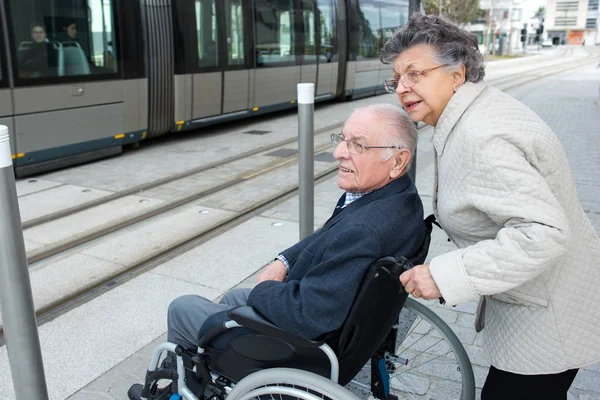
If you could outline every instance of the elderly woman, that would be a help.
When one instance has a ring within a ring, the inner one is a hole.
[[[415,122],[422,121],[434,127],[433,142],[436,170],[433,203],[434,212],[449,237],[460,249],[433,258],[430,263],[418,266],[402,275],[401,280],[407,291],[417,298],[434,299],[443,297],[449,305],[480,299],[476,327],[483,330],[485,351],[492,365],[482,391],[482,399],[566,399],[566,394],[579,368],[600,361],[600,239],[581,208],[566,156],[555,134],[536,114],[515,99],[483,82],[484,70],[483,60],[474,37],[441,17],[416,15],[383,46],[381,60],[394,65],[394,78],[385,82],[387,90],[396,93],[403,107]]]

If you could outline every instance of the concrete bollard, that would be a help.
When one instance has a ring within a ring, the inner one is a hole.
[[[0,301],[4,332],[14,388],[17,400],[47,400],[48,396],[37,326],[25,249],[13,170],[8,128],[0,125]]]
[[[299,149],[299,208],[300,240],[314,232],[314,225],[314,83],[301,83],[297,85],[298,107],[298,127]]]

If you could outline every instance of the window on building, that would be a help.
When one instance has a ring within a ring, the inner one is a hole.
[[[586,21],[586,29],[591,29],[596,28],[596,18],[588,18]]]
[[[577,1],[564,1],[560,2],[557,2],[556,9],[558,11],[576,11],[578,10],[579,2]]]
[[[118,70],[117,41],[114,29],[114,2],[109,0],[67,0],[59,2],[48,0],[10,0],[14,36],[14,45],[17,56],[17,76],[22,79],[30,79],[54,77],[115,74]]]
[[[198,65],[201,67],[214,67],[218,66],[218,38],[217,29],[216,6],[216,0],[196,0],[195,7],[198,50]]]
[[[259,67],[271,64],[295,62],[296,51],[294,30],[295,31],[293,16],[293,0],[256,0],[254,10],[256,37],[257,67]]]
[[[359,8],[357,21],[358,25],[358,52],[357,59],[362,59],[377,58],[379,50],[381,46],[381,28],[379,3],[371,0],[359,0]]]
[[[555,26],[569,26],[576,25],[577,21],[577,18],[573,17],[556,17],[555,20]]]
[[[589,11],[598,10],[598,6],[599,2],[598,0],[589,0],[588,7],[588,9]]]
[[[227,0],[226,5],[227,32],[228,61],[228,65],[242,65],[245,63],[244,44],[244,26],[243,15],[242,0]]]

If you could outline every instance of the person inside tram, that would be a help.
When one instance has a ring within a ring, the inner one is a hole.
[[[258,284],[252,289],[235,289],[227,293],[218,304],[197,295],[185,295],[174,300],[168,308],[168,340],[189,349],[197,349],[199,334],[227,319],[227,312],[238,305],[250,305],[280,328],[299,337],[313,339],[340,328],[348,314],[367,268],[378,259],[387,256],[414,258],[421,249],[426,235],[422,205],[416,187],[407,173],[415,150],[417,136],[415,126],[404,111],[395,105],[379,104],[357,109],[346,122],[341,133],[332,135],[335,157],[339,164],[337,186],[344,191],[332,215],[323,227],[282,252],[258,275]],[[129,399],[140,399],[142,385],[136,384],[130,389]],[[168,359],[167,369],[173,361]]]
[[[48,42],[46,31],[44,25],[35,23],[31,27],[31,38],[33,40],[20,56],[18,60],[19,72],[19,76],[23,78],[30,78],[56,76],[58,63],[58,52],[52,43]]]
[[[75,21],[70,20],[62,25],[61,28],[62,32],[59,32],[57,36],[57,40],[61,42],[77,42],[81,47],[81,42],[77,35],[77,26]]]

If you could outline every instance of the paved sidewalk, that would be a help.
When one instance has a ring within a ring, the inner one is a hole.
[[[280,250],[296,242],[298,235],[298,201],[297,196],[200,246],[43,325],[39,329],[51,399],[75,399],[79,400],[122,399],[132,382],[141,382],[152,350],[158,342],[164,340],[166,308],[170,301],[181,294],[196,293],[215,300],[235,285],[253,286],[258,269]],[[47,202],[56,205],[54,193],[63,190],[67,200],[73,190],[80,196],[94,194],[96,190],[112,192],[229,156],[296,135],[296,116],[290,112],[214,128],[203,133],[178,135],[122,156],[44,175],[36,184],[21,180],[22,190],[27,190],[28,185],[57,184],[39,192],[40,204]],[[600,156],[600,110],[599,101],[600,69],[589,67],[529,83],[509,92],[540,114],[556,132],[565,146],[583,205],[596,230],[600,232]],[[453,307],[430,305],[455,331],[469,352],[479,389],[483,383],[489,366],[481,351],[480,340],[473,328],[475,302]],[[95,257],[121,255],[128,257],[160,245],[140,235],[134,239],[121,240],[99,254],[64,265],[64,273],[59,282],[49,282],[48,287],[62,284],[85,268],[91,275],[98,274]],[[427,212],[431,210],[433,159],[430,140],[431,128],[420,130],[418,154],[417,183]],[[353,110],[364,105],[383,102],[398,104],[394,95],[385,95],[349,102],[323,104],[316,108],[315,128],[343,121]],[[600,399],[600,366],[594,365],[579,372],[568,399]],[[333,177],[315,187],[315,224],[320,225],[328,218],[340,192]],[[195,225],[196,218],[216,218],[220,213],[230,213],[240,205],[215,197],[196,202],[188,222]],[[549,55],[488,63],[489,77],[504,77],[510,70],[517,71],[530,60],[553,58]],[[435,230],[430,257],[454,248],[441,232]],[[9,372],[0,367],[0,399],[14,399]],[[175,191],[153,192],[153,201],[163,201],[175,195]],[[253,188],[257,193],[277,184],[267,180]],[[247,135],[242,132],[251,129],[263,129],[272,131],[264,135]],[[0,365],[6,365],[6,348],[0,348]],[[211,210],[210,214],[199,217],[198,209]],[[223,176],[239,172],[234,165]],[[187,190],[184,186],[176,188],[177,192]],[[171,231],[165,229],[161,234],[170,235]],[[72,225],[79,228],[81,221]],[[445,400],[449,398],[428,396]]]
[[[580,70],[544,79],[509,92],[537,112],[554,130],[564,145],[571,164],[582,202],[597,231],[600,231],[600,161],[598,150],[600,146],[600,103],[599,99],[600,71],[593,68],[585,68]],[[162,334],[153,342],[75,394],[70,399],[113,399],[124,398],[125,389],[134,381],[140,382],[149,359],[149,354],[158,342],[166,339]],[[475,374],[478,394],[486,376],[489,365],[482,352],[480,338],[473,329],[474,316],[476,304],[472,302],[454,307],[439,306],[432,302],[431,306],[454,330],[469,353]],[[432,130],[428,128],[420,131],[418,159],[417,182],[427,212],[431,210],[431,199],[433,172],[433,158],[430,142]],[[600,365],[593,365],[580,371],[569,393],[569,400],[583,400],[600,399]],[[335,187],[335,178],[316,187],[316,223],[322,222],[330,212],[329,207],[339,194]],[[297,222],[298,203],[296,198],[262,214],[262,216]],[[453,248],[441,231],[435,230],[430,257],[440,254]],[[247,287],[254,285],[255,273],[239,285]]]

